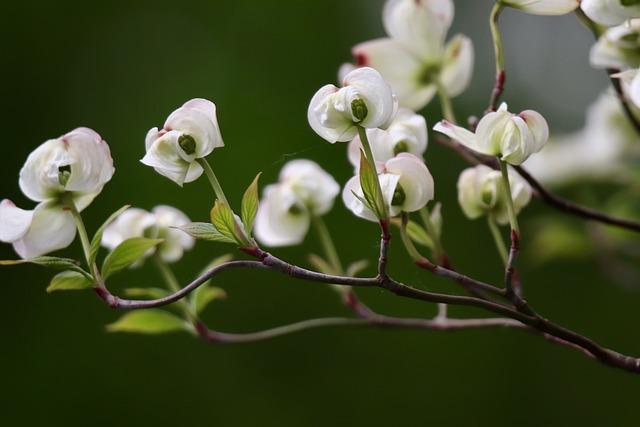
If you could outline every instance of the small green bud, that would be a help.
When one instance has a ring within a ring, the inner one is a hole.
[[[187,155],[191,155],[195,153],[196,149],[196,142],[193,137],[187,134],[182,134],[178,139],[178,143],[179,145]]]
[[[405,152],[409,152],[409,144],[405,141],[399,141],[394,147],[393,152],[394,150],[394,155]]]
[[[481,199],[484,204],[489,207],[493,207],[493,206],[495,202],[494,192],[490,190],[492,189],[486,188],[481,193]]]
[[[363,99],[354,99],[351,103],[351,107],[353,115],[359,122],[363,121],[367,117],[368,111],[367,106]]]
[[[398,184],[395,189],[392,200],[391,205],[394,206],[401,206],[404,202],[406,199],[406,195],[402,187]]]
[[[71,174],[71,169],[70,165],[66,165],[58,168],[59,171],[58,176],[58,180],[61,186],[64,187],[66,186],[70,178]]]
[[[429,64],[424,67],[420,75],[420,82],[424,84],[430,84],[435,82],[441,70],[441,64]]]
[[[299,215],[303,213],[304,212],[304,208],[301,206],[297,204],[295,204],[291,206],[288,211],[290,215]]]

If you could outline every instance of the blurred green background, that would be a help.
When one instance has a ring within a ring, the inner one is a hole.
[[[224,426],[429,425],[506,426],[637,425],[638,377],[602,366],[569,349],[559,347],[521,331],[493,330],[447,333],[411,330],[322,329],[248,345],[210,346],[185,334],[154,337],[106,333],[103,326],[118,317],[89,292],[47,294],[43,291],[52,273],[32,266],[0,269],[0,370],[0,425],[220,425]],[[91,231],[123,203],[148,208],[164,202],[182,208],[193,220],[205,220],[213,198],[205,178],[182,189],[138,162],[144,152],[144,136],[149,127],[161,125],[168,113],[192,97],[206,97],[216,102],[226,146],[209,157],[233,204],[258,171],[264,171],[263,183],[272,182],[286,159],[305,157],[319,162],[343,184],[352,174],[343,146],[326,144],[309,129],[306,120],[307,103],[317,87],[335,81],[337,67],[349,58],[352,44],[383,35],[380,0],[248,0],[97,2],[60,0],[55,2],[22,1],[4,4],[0,29],[3,133],[0,193],[23,207],[33,206],[18,190],[17,174],[27,154],[44,141],[81,125],[96,129],[110,144],[117,171],[115,177],[84,215]],[[588,49],[593,40],[573,16],[542,18],[509,11],[503,15],[509,77],[506,97],[515,111],[532,107],[547,116],[554,132],[579,128],[585,107],[607,83],[603,74],[588,67]],[[541,313],[621,351],[640,355],[637,309],[640,297],[635,290],[614,286],[592,259],[535,265],[526,261],[543,248],[525,244],[533,217],[564,218],[536,201],[523,214],[525,241],[522,267],[528,298]],[[225,272],[215,283],[228,291],[228,301],[214,303],[204,316],[216,328],[228,331],[250,331],[310,317],[348,314],[330,289],[264,272]],[[455,201],[455,181],[464,164],[453,154],[432,143],[425,157],[436,180],[437,198],[444,203],[445,243],[458,269],[487,280],[500,281],[500,264],[483,221],[465,221]],[[472,88],[454,101],[460,118],[484,110],[492,82],[492,56],[487,20],[491,0],[458,1],[454,29],[472,36],[476,49],[476,68]],[[344,261],[375,257],[378,234],[375,224],[356,219],[338,202],[327,218]],[[381,312],[418,316],[433,316],[435,307],[400,299],[379,290],[362,291],[363,298]],[[455,285],[439,282],[412,267],[399,245],[393,246],[391,272],[416,285],[457,292]],[[232,249],[223,245],[200,243],[175,269],[183,281],[189,280],[211,259]],[[155,284],[159,279],[151,267],[114,277],[112,289]],[[311,233],[304,247],[276,250],[285,259],[305,264],[307,252],[320,250]],[[436,103],[424,112],[431,125],[440,117]],[[9,245],[0,246],[1,259],[15,257]],[[64,254],[81,257],[78,242]],[[464,316],[479,312],[454,308],[451,312]]]

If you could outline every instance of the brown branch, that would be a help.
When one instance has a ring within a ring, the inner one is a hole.
[[[612,69],[607,69],[607,73],[609,77],[611,83],[617,95],[619,101],[624,112],[630,123],[637,133],[640,133],[640,122],[637,117],[634,113],[630,105],[628,100],[623,91],[622,85],[620,79],[612,76],[620,72],[620,70]]]

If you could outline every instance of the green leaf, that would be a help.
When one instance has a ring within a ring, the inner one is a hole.
[[[90,288],[94,285],[94,281],[89,279],[82,274],[75,271],[65,271],[54,276],[46,290],[49,293],[56,291],[69,290],[80,290]]]
[[[107,331],[112,332],[123,332],[147,334],[159,334],[187,330],[187,326],[183,320],[177,316],[167,311],[156,309],[148,309],[139,311],[129,312],[112,324],[107,325]]]
[[[105,280],[111,275],[128,267],[140,259],[152,248],[163,242],[163,239],[151,239],[136,237],[124,241],[109,254],[104,261],[102,268],[102,274]]]
[[[128,288],[124,290],[125,295],[129,297],[136,298],[160,299],[170,294],[167,290],[160,288],[150,287],[148,288]]]
[[[411,239],[416,243],[429,248],[432,249],[435,247],[433,241],[425,229],[414,221],[409,220],[407,224],[407,233]]]
[[[90,248],[90,252],[89,265],[93,265],[95,263],[100,247],[102,239],[103,234],[107,226],[108,226],[119,216],[125,211],[130,208],[130,205],[126,205],[121,208],[112,214],[102,225],[97,231],[94,236],[91,242]]]
[[[314,254],[309,254],[308,259],[309,263],[318,271],[325,274],[338,274],[325,259],[318,255]]]
[[[189,301],[193,310],[196,311],[198,310],[198,306],[202,304],[201,298],[207,299],[206,295],[205,297],[200,296],[201,293],[208,293],[207,289],[210,289],[211,279],[209,279],[200,286],[194,291],[191,294]],[[216,258],[209,263],[200,273],[201,276],[214,268],[233,259],[233,255],[229,254],[225,254]],[[221,288],[220,291],[225,292]],[[207,305],[210,301],[207,301]],[[224,296],[226,297],[226,292]]]
[[[359,174],[361,187],[363,191],[364,198],[367,202],[367,206],[372,209],[373,213],[380,219],[385,218],[385,203],[382,195],[379,190],[378,177],[377,171],[372,169],[363,151],[361,149],[360,170]]]
[[[227,295],[223,289],[216,287],[204,287],[200,286],[194,294],[193,305],[195,311],[198,315],[205,309],[208,304],[215,300],[222,299],[226,299]]]
[[[10,266],[24,264],[35,264],[41,266],[58,270],[73,270],[83,275],[89,279],[93,279],[91,275],[80,267],[80,263],[75,260],[67,258],[63,258],[48,256],[35,257],[37,258],[18,260],[0,260],[0,266]]]
[[[229,238],[220,233],[212,224],[208,223],[197,222],[184,225],[180,227],[173,227],[183,231],[196,239],[201,240],[216,242],[231,243],[235,243],[235,240]]]
[[[361,259],[363,260],[356,261],[352,263],[348,266],[346,271],[346,275],[350,277],[355,277],[362,271],[368,267],[369,263],[369,261],[365,259]]]
[[[258,182],[261,175],[260,171],[256,176],[243,195],[241,207],[241,215],[243,224],[247,233],[251,234],[255,217],[256,215],[259,203]]]
[[[232,240],[239,245],[244,247],[249,246],[249,242],[243,230],[238,225],[233,212],[227,203],[225,203],[217,199],[211,211],[211,220],[214,227],[224,236]]]

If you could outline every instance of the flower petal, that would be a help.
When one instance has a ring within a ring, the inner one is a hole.
[[[342,141],[349,141],[355,137],[357,130],[349,116],[342,113],[337,112],[331,104],[332,98],[339,90],[336,86],[330,84],[324,86],[315,93],[309,104],[307,115],[308,121],[312,129],[321,137],[331,143]]]
[[[622,24],[625,21],[632,18],[640,17],[640,6],[635,5],[631,6],[622,6],[621,1],[619,0],[581,0],[581,8],[588,17],[594,21],[602,25],[610,26]]]
[[[201,158],[210,154],[215,148],[224,146],[217,119],[216,111],[216,107],[214,103],[206,99],[196,98],[187,102],[181,107],[170,114],[166,121],[164,126],[165,130],[176,130],[186,135],[192,136],[196,143],[195,153],[194,154],[196,158]]]
[[[383,78],[379,72],[370,67],[362,67],[354,70],[346,75],[342,85],[346,88],[354,88],[357,97],[365,101],[368,111],[366,116],[359,124],[366,128],[371,128],[386,127],[392,120],[397,110],[397,102],[390,86]]]
[[[438,132],[442,133],[446,135],[450,138],[457,141],[466,146],[472,149],[476,150],[478,144],[476,135],[472,132],[462,127],[453,124],[445,120],[442,120],[435,125],[433,129]]]
[[[472,42],[468,37],[461,35],[457,35],[447,44],[443,62],[443,67],[440,76],[441,81],[445,88],[449,96],[454,97],[462,93],[469,85],[473,73],[474,63],[474,50]]]
[[[404,212],[414,212],[424,207],[434,196],[434,181],[426,165],[421,159],[410,153],[400,153],[395,157],[386,162],[385,168],[388,173],[399,175],[399,183],[405,195],[405,199],[400,207]]]
[[[390,0],[385,3],[383,11],[383,21],[385,29],[391,38],[397,41],[427,62],[438,60],[441,56],[446,34],[453,18],[454,8],[452,0],[431,0],[427,1],[405,0]]]
[[[505,3],[510,6],[521,10],[527,13],[539,15],[561,15],[569,13],[576,9],[580,4],[578,0],[506,0]]]
[[[44,202],[37,206],[34,211],[32,221],[27,233],[13,244],[15,251],[24,259],[29,259],[47,254],[54,251],[68,247],[75,240],[76,230],[75,223],[71,212],[64,210],[57,204]]]
[[[301,244],[310,226],[310,217],[303,205],[299,204],[295,195],[286,186],[275,184],[266,187],[256,215],[254,230],[256,238],[265,245],[274,247]]]
[[[66,191],[85,193],[99,193],[103,187],[112,177],[115,170],[113,165],[113,161],[108,144],[93,130],[86,128],[78,128],[68,133],[61,138],[73,160],[74,161],[70,164],[71,172],[69,180],[65,186]]]
[[[181,156],[182,150],[178,144],[179,132],[173,131],[167,133],[155,141],[144,157],[141,161],[144,164],[152,167],[160,174],[170,179],[181,186],[186,182],[190,182],[196,179],[202,173],[202,169],[195,169],[192,173],[191,168],[192,163],[186,160]]]
[[[370,221],[377,222],[378,218],[370,209],[363,204],[361,200],[364,196],[360,183],[360,178],[357,174],[349,180],[345,185],[342,192],[343,204],[357,216]],[[389,208],[400,177],[401,176],[389,173],[383,173],[378,175],[384,199]]]
[[[297,159],[288,162],[283,168],[280,173],[280,184],[288,187],[291,191],[305,206],[313,215],[325,215],[333,206],[335,198],[340,193],[340,187],[333,177],[329,174],[316,163],[310,160],[304,159]]]
[[[110,224],[105,229],[102,238],[101,245],[112,250],[126,240],[137,237],[144,237],[146,231],[155,226],[155,217],[150,213],[142,209],[136,208],[129,208],[121,214]]]
[[[0,241],[10,243],[18,240],[26,234],[32,222],[33,215],[33,211],[29,211],[18,208],[11,200],[5,199],[0,202]]]

